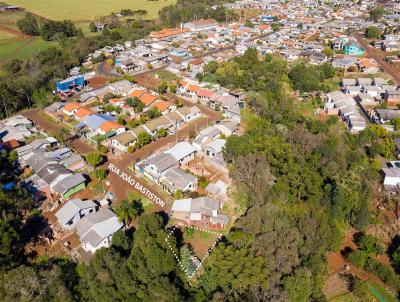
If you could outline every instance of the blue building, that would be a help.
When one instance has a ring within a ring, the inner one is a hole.
[[[365,51],[361,46],[354,42],[349,42],[345,44],[343,48],[345,54],[347,55],[351,55],[358,56],[363,55]]]
[[[84,86],[85,84],[85,80],[83,75],[76,75],[78,76],[73,76],[62,81],[56,83],[56,85],[57,91],[62,92],[70,90],[74,88],[80,88]]]
[[[268,15],[264,15],[260,17],[260,20],[263,22],[274,22],[274,16]]]

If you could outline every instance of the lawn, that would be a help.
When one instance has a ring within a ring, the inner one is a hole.
[[[189,244],[192,248],[194,254],[201,260],[202,260],[207,253],[209,248],[211,248],[214,243],[218,238],[220,236],[202,231],[201,231],[186,227],[183,227],[183,241],[185,244]]]
[[[146,10],[149,14],[144,18],[152,19],[156,18],[158,12],[162,7],[174,4],[177,0],[160,0],[156,1],[140,0],[85,0],[84,2],[76,0],[9,0],[6,2],[10,5],[17,5],[22,7],[29,11],[46,18],[56,20],[68,19],[74,21],[92,20],[96,17],[108,15],[113,12],[118,12],[122,9],[129,9],[133,10],[142,9]]]

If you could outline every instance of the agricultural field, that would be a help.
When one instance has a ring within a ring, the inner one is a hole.
[[[16,24],[19,19],[23,18],[25,12],[22,11],[18,12],[13,12],[1,13],[0,18],[0,63],[13,59],[22,59],[30,57],[30,56],[55,44],[54,42],[48,42],[44,41],[41,37],[32,37],[20,32]]]
[[[133,10],[142,9],[147,11],[149,13],[144,17],[148,19],[153,19],[157,17],[158,12],[162,7],[174,4],[177,0],[160,0],[156,1],[140,0],[85,0],[84,2],[79,0],[33,0],[9,0],[6,2],[10,5],[15,5],[20,6],[33,13],[48,19],[59,20],[68,19],[72,21],[89,21],[95,19],[96,17],[108,15],[113,12],[118,12],[122,9],[129,9]]]

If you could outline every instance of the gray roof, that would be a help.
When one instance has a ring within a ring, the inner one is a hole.
[[[165,171],[171,167],[178,163],[178,161],[171,155],[167,153],[160,153],[153,157],[145,160],[145,164],[148,165],[154,165],[160,173]]]
[[[49,112],[54,112],[54,113],[58,111],[63,107],[64,107],[64,104],[60,102],[54,102],[54,103],[46,107],[45,110]]]
[[[83,158],[82,156],[78,154],[75,154],[71,156],[66,158],[62,159],[59,163],[64,166],[67,167],[83,160]]]
[[[63,179],[59,182],[58,182],[54,188],[54,191],[59,193],[62,194],[63,194],[72,188],[73,188],[78,185],[85,182],[86,181],[83,175],[79,173],[77,174],[73,174],[64,179]]]
[[[124,225],[118,221],[116,214],[107,208],[103,208],[98,211],[85,216],[85,217],[78,221],[76,225],[77,233],[80,238],[81,242],[85,243],[85,244],[89,243],[91,246],[95,247],[105,238],[111,235],[117,231]]]
[[[176,144],[176,145],[169,149],[164,152],[171,155],[178,161],[179,161],[188,156],[191,154],[196,152],[196,150],[190,143],[186,142],[180,142]]]
[[[209,148],[217,152],[218,153],[222,152],[222,150],[226,143],[226,140],[222,139],[217,139],[209,143],[205,146],[205,148]]]
[[[48,184],[51,185],[59,176],[64,175],[72,175],[72,172],[57,163],[51,163],[46,165],[35,173],[39,177]]]
[[[187,185],[196,181],[196,177],[192,175],[185,172],[179,168],[175,167],[170,169],[165,173],[164,177],[164,181],[166,181],[172,191],[174,192],[177,190],[184,190]]]
[[[67,201],[55,214],[60,223],[64,224],[64,225],[68,223],[72,218],[82,210],[85,209],[95,208],[97,205],[91,200],[72,199],[72,200]]]

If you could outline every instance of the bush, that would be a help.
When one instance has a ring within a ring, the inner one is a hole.
[[[128,146],[127,151],[129,153],[133,153],[135,151],[135,147],[133,146]]]
[[[98,144],[97,148],[99,152],[103,153],[104,154],[109,152],[109,150],[106,146],[99,144]]]
[[[348,259],[351,263],[360,268],[364,269],[368,272],[374,274],[378,277],[385,283],[395,289],[398,289],[400,286],[400,276],[396,275],[396,273],[388,266],[377,261],[368,255],[366,251],[357,250],[349,255]]]
[[[99,180],[103,180],[104,179],[107,177],[108,171],[106,169],[102,168],[97,168],[99,169],[94,170],[92,174],[92,176]]]

